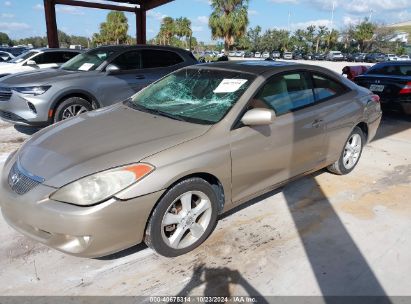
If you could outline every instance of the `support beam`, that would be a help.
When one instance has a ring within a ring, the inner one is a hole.
[[[73,6],[82,7],[93,8],[111,10],[120,11],[131,12],[135,12],[135,8],[133,7],[122,6],[110,4],[96,3],[83,1],[73,0],[54,0],[55,4],[59,4]]]
[[[136,18],[136,38],[137,44],[146,44],[146,11],[144,8],[144,6],[140,6],[140,8],[136,8],[135,10]]]
[[[157,7],[168,3],[173,1],[175,0],[149,0],[151,1],[146,1],[145,9],[148,10],[150,10]]]
[[[45,15],[47,35],[49,48],[59,48],[58,36],[56,19],[55,6],[54,0],[44,0]]]

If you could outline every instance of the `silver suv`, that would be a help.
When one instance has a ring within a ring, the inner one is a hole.
[[[0,79],[0,116],[3,120],[22,125],[45,126],[80,114],[95,109],[110,105],[128,98],[149,84],[182,67],[198,63],[190,52],[177,48],[153,46],[107,46],[94,49],[76,56],[57,69],[48,69],[7,76]]]

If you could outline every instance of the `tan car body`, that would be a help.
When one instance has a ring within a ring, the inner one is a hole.
[[[371,93],[327,70],[317,67],[301,65],[279,65],[274,68],[260,69],[256,78],[240,99],[220,122],[212,126],[189,123],[138,111],[121,104],[82,115],[43,130],[34,136],[17,152],[6,161],[0,184],[0,201],[3,215],[9,224],[26,235],[56,249],[75,255],[87,257],[103,256],[140,243],[143,239],[147,222],[156,203],[171,185],[189,176],[199,176],[212,183],[219,192],[221,213],[279,186],[292,179],[325,167],[335,162],[340,156],[346,141],[355,126],[361,126],[370,141],[374,137],[381,118],[380,108],[371,99]],[[315,71],[334,78],[351,89],[341,96],[277,117],[269,125],[253,126],[242,125],[241,120],[245,113],[245,107],[268,78],[278,73],[296,71]],[[50,195],[59,188],[82,177],[111,168],[143,161],[156,167],[150,175],[101,204],[89,207],[81,207],[51,200]],[[13,192],[8,184],[8,175],[17,158],[26,172],[43,177],[45,181],[26,194],[20,195]],[[243,69],[240,65],[231,64],[203,65],[206,69]]]

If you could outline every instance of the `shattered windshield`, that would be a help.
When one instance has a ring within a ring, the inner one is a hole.
[[[189,68],[173,73],[147,88],[136,95],[129,102],[131,106],[137,109],[176,119],[195,123],[206,124],[215,124],[221,120],[238,100],[254,79],[253,75],[245,73],[218,70],[194,69]]]

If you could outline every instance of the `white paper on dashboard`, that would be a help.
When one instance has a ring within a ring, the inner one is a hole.
[[[223,79],[219,85],[213,92],[216,93],[232,93],[237,91],[243,84],[247,82],[247,80],[245,79]]]
[[[81,65],[78,69],[79,70],[86,71],[91,70],[89,69],[95,65],[92,63],[85,63]]]

